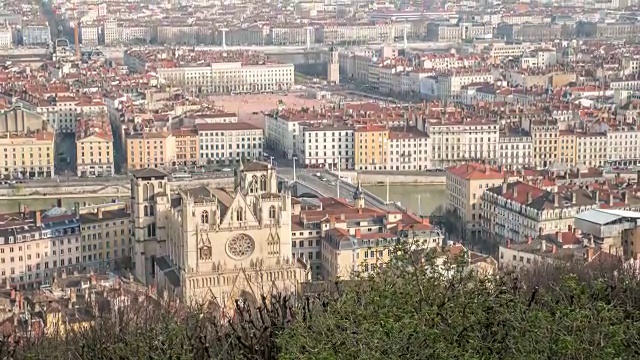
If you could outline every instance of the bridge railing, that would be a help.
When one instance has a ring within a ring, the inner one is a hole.
[[[362,189],[366,197],[368,197],[376,202],[380,204],[385,205],[387,204],[386,200],[383,199],[364,188]],[[355,191],[357,185],[344,181],[342,181],[342,184],[344,184],[344,187]],[[337,179],[339,179],[339,178],[338,174],[334,172],[329,170],[325,170],[324,172]]]

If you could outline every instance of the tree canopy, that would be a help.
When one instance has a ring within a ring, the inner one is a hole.
[[[14,346],[7,338],[1,344],[2,357],[18,359],[281,359],[289,360],[316,359],[621,359],[640,359],[640,283],[636,271],[601,267],[588,269],[581,265],[533,267],[529,270],[485,276],[469,271],[464,256],[441,262],[442,251],[432,251],[421,257],[401,255],[414,253],[405,248],[395,259],[372,276],[353,281],[333,280],[320,289],[294,298],[282,296],[264,297],[258,308],[248,309],[238,302],[235,320],[223,323],[204,307],[175,307],[171,309],[132,306],[114,315],[105,314],[88,330],[71,332]]]
[[[278,340],[281,350],[280,359],[537,359],[631,359],[640,357],[640,328],[637,324],[640,308],[637,278],[635,272],[618,270],[615,277],[610,269],[601,268],[590,271],[578,266],[544,266],[525,272],[482,278],[471,272],[454,271],[453,276],[443,279],[442,273],[419,269],[398,271],[392,267],[370,280],[361,282],[330,302],[324,311],[315,313],[308,321],[294,323]]]

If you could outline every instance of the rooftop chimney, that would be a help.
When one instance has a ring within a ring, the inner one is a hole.
[[[591,191],[591,196],[593,200],[597,203],[599,203],[599,191],[596,189],[592,190]]]
[[[514,198],[517,197],[517,184],[514,184],[513,189],[513,194]]]
[[[507,248],[511,248],[511,241],[512,240],[508,239],[507,238],[506,243]]]
[[[562,242],[562,233],[560,231],[556,231],[556,241],[558,242]]]
[[[541,250],[542,252],[546,251],[546,242],[543,238],[543,240],[541,240]]]
[[[362,229],[359,228],[355,229],[355,237],[358,239],[362,238],[361,237],[361,230]]]
[[[485,169],[485,174],[489,174],[490,171],[489,166],[485,164],[485,168],[484,171]]]
[[[100,219],[104,218],[103,217],[103,211],[101,207],[98,207],[97,212],[97,217]]]
[[[560,195],[557,191],[555,194],[554,192],[554,206],[559,206],[559,201]]]
[[[624,192],[621,192],[622,201],[626,204],[628,204],[628,192],[626,191],[622,191]]]
[[[609,205],[612,206],[613,206],[614,200],[614,196],[613,192],[610,192],[609,195]]]
[[[587,262],[588,262],[592,261],[595,256],[595,248],[591,247],[588,247],[587,250]]]
[[[552,248],[552,252],[554,255],[557,251],[557,245],[554,244]]]
[[[507,183],[506,178],[505,178],[502,184],[502,195],[504,196],[507,192]]]
[[[572,191],[571,194],[571,198],[572,204],[576,204],[577,198],[576,192],[574,191]]]
[[[41,217],[42,215],[40,210],[36,210],[35,213],[35,224],[36,226],[40,226],[42,224],[41,219]]]
[[[532,196],[531,192],[527,192],[527,197],[526,199],[527,203],[531,203],[532,201]]]

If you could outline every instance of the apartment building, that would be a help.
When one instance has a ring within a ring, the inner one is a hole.
[[[130,214],[124,204],[107,204],[81,210],[80,215],[81,231],[82,261],[83,265],[95,269],[110,269],[121,266],[132,266],[131,256],[132,242],[130,232]]]
[[[379,170],[386,169],[387,163],[387,152],[389,147],[388,143],[389,137],[389,129],[380,126],[368,125],[356,128],[354,135],[354,165],[356,170]]]
[[[586,134],[578,134],[576,137],[576,160],[578,164],[589,167],[605,166],[612,148],[608,148],[608,136],[604,133],[588,133]]]
[[[78,121],[76,128],[76,160],[77,176],[82,177],[95,177],[112,176],[114,173],[114,164],[113,137],[110,123],[105,114],[104,116],[95,118],[84,118]]]
[[[483,193],[487,190],[503,183],[506,176],[508,178],[513,175],[487,165],[475,163],[469,163],[467,164],[448,168],[446,178],[447,208],[453,210],[459,216],[462,223],[463,233],[470,235],[473,239],[480,239],[482,235],[483,218],[485,215],[483,209]]]
[[[0,26],[0,49],[8,49],[13,48],[14,43],[13,39],[13,35],[11,27],[9,25],[5,24],[4,26]]]
[[[427,39],[429,40],[443,42],[458,42],[466,39],[487,38],[492,36],[494,28],[492,24],[476,24],[464,23],[456,24],[431,22],[427,26]]]
[[[407,37],[413,36],[413,30],[410,26],[406,28],[405,23],[391,23],[369,24],[326,24],[320,27],[316,28],[315,38],[318,43],[327,44],[333,43],[336,44],[348,42],[359,43],[364,44],[370,42],[386,42],[397,37],[404,36],[404,31],[406,31]]]
[[[25,108],[33,108],[35,112],[44,117],[51,125],[55,132],[70,133],[76,133],[76,125],[79,119],[83,117],[87,117],[93,114],[101,114],[107,112],[107,107],[101,98],[93,98],[89,96],[83,96],[67,93],[42,99],[42,93],[30,99],[23,101]]]
[[[123,62],[131,71],[145,73],[151,69],[169,85],[192,88],[199,93],[253,93],[279,91],[285,91],[291,89],[294,84],[294,64],[286,64],[274,63],[260,53],[244,51],[217,51],[200,49],[175,51],[166,49],[131,49],[124,52]]]
[[[486,236],[494,236],[497,240],[504,241],[509,240],[513,243],[527,242],[530,237],[535,238],[574,226],[574,219],[576,215],[600,206],[598,190],[590,191],[584,188],[580,188],[559,192],[554,187],[547,190],[520,181],[509,183],[505,180],[502,184],[489,189],[483,193],[483,226]]]
[[[133,133],[126,136],[125,142],[125,146],[127,157],[127,165],[129,170],[143,169],[148,168],[167,168],[176,164],[176,138],[170,133],[146,131],[145,132]]]
[[[4,179],[21,179],[50,178],[54,176],[54,133],[41,130],[33,132],[9,132],[0,134],[0,173]]]
[[[499,133],[499,126],[496,122],[474,120],[464,121],[454,115],[448,119],[432,120],[418,121],[418,128],[424,128],[424,132],[429,136],[429,142],[431,146],[431,162],[434,167],[443,169],[450,166],[471,161],[485,161],[490,164],[496,164],[498,155]]]
[[[99,45],[100,35],[101,26],[96,23],[90,24],[92,23],[83,23],[80,27],[79,32],[80,40],[82,45],[86,45],[95,46]]]
[[[225,38],[225,42],[227,46],[265,45],[270,43],[270,30],[268,26],[264,26],[261,24],[253,24],[246,27],[234,28],[233,27],[226,31]],[[222,36],[218,32],[216,35],[216,44],[221,45],[222,43]],[[311,35],[315,37],[315,33]]]
[[[217,164],[233,164],[238,163],[243,159],[252,159],[256,160],[262,157],[264,142],[263,129],[250,123],[236,122],[238,123],[202,123],[194,125],[198,134],[199,152],[199,160],[200,164],[214,163]]]
[[[171,85],[178,86],[200,87],[205,93],[249,93],[279,91],[285,91],[291,89],[294,84],[294,64],[245,65],[237,61],[237,63],[222,63],[212,64],[208,67],[192,68],[181,68],[159,69],[157,73]]]
[[[63,272],[70,274],[81,266],[80,224],[77,206],[75,212],[70,212],[64,209],[56,207],[46,211],[37,210],[33,211],[21,205],[19,211],[14,213],[7,213],[0,215],[0,275],[5,282],[6,286],[19,289],[37,289],[44,284],[50,284],[54,275]]]
[[[356,273],[365,275],[383,266],[393,255],[393,247],[400,242],[416,241],[425,248],[436,248],[443,245],[444,238],[442,233],[434,229],[429,225],[427,220],[421,220],[410,216],[406,218],[399,212],[389,212],[383,213],[365,207],[361,186],[359,183],[353,195],[354,201],[354,206],[337,206],[333,204],[325,207],[329,210],[323,209],[304,211],[297,216],[292,217],[296,224],[292,231],[307,229],[320,229],[321,249],[316,250],[315,256],[321,256],[322,269],[321,277],[325,279],[351,279]],[[300,245],[306,245],[298,243],[297,247],[292,246],[293,256],[305,256],[304,252],[300,252]]]
[[[274,26],[269,29],[268,39],[270,44],[280,46],[298,45],[315,44],[316,40],[316,33],[314,29],[303,26],[288,26],[284,27],[280,26]]]
[[[497,163],[503,167],[515,169],[533,165],[533,146],[531,136],[526,132],[520,129],[515,129],[509,128],[499,134],[498,154]]]
[[[200,45],[213,45],[214,39],[214,30],[212,24],[206,25],[199,25],[195,24],[185,25],[168,25],[163,25],[157,26],[157,43],[161,44]]]
[[[557,154],[558,156],[557,161],[558,163],[567,167],[572,167],[576,165],[577,153],[577,136],[573,132],[569,131],[558,131],[558,145]]]
[[[103,26],[104,40],[104,45],[108,46],[116,44],[120,42],[120,28],[116,20],[109,19],[105,21]]]
[[[639,159],[640,159],[640,146],[638,146],[638,141],[640,138],[640,132],[632,128],[612,128],[607,131],[607,149],[616,149],[616,151],[606,151],[607,158],[606,159],[607,163],[619,164],[630,163]]]
[[[270,146],[290,159],[294,156],[303,157],[298,153],[302,146],[303,137],[302,132],[304,126],[321,126],[331,124],[330,114],[324,112],[316,113],[310,113],[307,111],[293,111],[282,108],[275,111],[265,114],[265,131],[266,141]]]
[[[389,170],[418,170],[420,171],[432,168],[431,163],[432,156],[430,152],[432,149],[429,145],[429,139],[426,133],[421,132],[415,128],[407,129],[393,129],[389,131],[386,169]]]
[[[300,128],[302,132],[302,138],[301,147],[297,153],[301,155],[299,161],[307,167],[318,168],[339,169],[352,169],[354,165],[354,161],[355,157],[354,152],[354,137],[355,127],[344,125],[319,125],[311,123],[301,123]]]
[[[44,25],[25,25],[22,30],[22,41],[23,45],[28,46],[32,46],[47,45],[51,43],[51,34],[50,29],[48,25],[42,24]]]
[[[121,41],[124,43],[140,43],[138,42],[146,43],[150,43],[152,38],[152,29],[147,26],[134,26],[125,25],[120,29],[121,37]]]
[[[494,78],[489,70],[479,69],[466,69],[437,75],[437,95],[441,101],[453,101],[457,100],[461,94],[462,87],[472,83],[494,83]]]
[[[197,130],[193,127],[188,129],[173,130],[171,134],[175,137],[176,149],[176,162],[178,166],[183,166],[187,167],[194,166],[199,164],[199,138]]]
[[[481,50],[481,54],[486,55],[490,58],[492,63],[497,63],[504,59],[515,58],[523,55],[527,51],[532,47],[527,44],[514,44],[496,43],[492,43],[487,46]]]
[[[558,157],[558,147],[559,129],[557,123],[554,121],[545,120],[547,121],[531,121],[530,129],[533,145],[533,161],[535,166],[539,168],[547,168],[556,162]]]

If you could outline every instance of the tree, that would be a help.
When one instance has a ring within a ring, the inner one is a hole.
[[[24,186],[21,184],[14,184],[12,187],[12,191],[14,195],[22,195],[24,191]]]
[[[432,212],[429,218],[431,224],[440,228],[444,230],[447,234],[455,236],[460,236],[460,219],[458,215],[454,211],[447,209],[442,205],[438,205]]]
[[[455,264],[448,277],[428,266],[406,266],[411,261],[404,261],[402,266],[392,265],[369,280],[343,290],[342,295],[327,303],[323,311],[313,312],[313,317],[305,321],[299,321],[285,331],[278,341],[281,351],[280,359],[550,359],[637,359],[636,349],[640,348],[640,327],[635,325],[640,316],[637,274],[619,270],[619,276],[594,275],[582,268],[550,267],[545,270],[554,275],[549,282],[541,271],[519,273],[483,278],[474,273],[454,270],[462,263]]]
[[[189,305],[145,300],[146,296],[136,296],[129,306],[118,309],[105,309],[87,330],[71,329],[43,338],[18,338],[16,333],[0,332],[0,357],[15,359],[282,359],[601,359],[636,359],[640,343],[640,279],[637,272],[614,263],[585,268],[583,264],[535,266],[529,270],[485,276],[469,271],[467,254],[452,256],[442,249],[425,250],[412,241],[390,249],[397,255],[381,269],[369,276],[350,281],[334,281],[306,284],[298,297],[275,295],[269,299],[262,297],[254,308],[239,300],[235,305],[235,317],[222,321],[219,308],[210,303]]]

